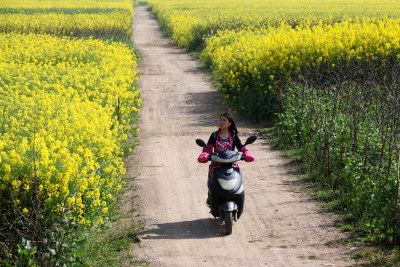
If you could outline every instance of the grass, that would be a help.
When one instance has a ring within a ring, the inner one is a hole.
[[[354,227],[352,225],[340,223],[335,226],[340,227],[343,232],[350,232],[354,231]]]
[[[86,243],[83,248],[82,257],[92,266],[121,266],[127,263],[130,265],[136,264],[137,262],[134,257],[135,256],[129,254],[129,250],[131,245],[132,240],[130,237],[135,234],[136,229],[128,230],[127,229],[117,230],[113,227],[108,229],[104,229],[97,231],[92,231],[89,235]]]
[[[131,195],[136,189],[127,180],[127,184],[120,198],[111,209],[111,213],[112,215],[108,223],[101,227],[90,230],[90,232],[86,233],[86,239],[81,249],[80,253],[85,262],[90,266],[149,266],[148,262],[144,262],[137,259],[132,254],[132,246],[136,241],[136,234],[143,229],[143,225],[138,222],[137,217],[141,215],[130,210],[126,211],[124,207],[129,206],[127,202],[133,202],[136,197]]]

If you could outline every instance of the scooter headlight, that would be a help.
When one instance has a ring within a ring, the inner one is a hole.
[[[223,179],[219,178],[218,177],[218,181],[221,186],[224,190],[232,190],[235,186],[236,184],[238,179],[236,178],[228,180]]]

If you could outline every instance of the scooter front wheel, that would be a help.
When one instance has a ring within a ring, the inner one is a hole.
[[[225,232],[228,236],[229,235],[232,233],[233,219],[232,215],[232,211],[226,211],[225,214]]]

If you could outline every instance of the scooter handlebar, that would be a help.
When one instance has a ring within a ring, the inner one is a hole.
[[[212,152],[211,154],[210,152],[207,158],[209,161],[213,161],[212,160],[211,156],[214,155],[216,155],[216,153]],[[243,153],[240,159],[241,161],[245,160],[245,155],[244,157]]]

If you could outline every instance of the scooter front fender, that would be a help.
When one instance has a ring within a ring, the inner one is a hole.
[[[238,209],[238,207],[235,202],[231,201],[227,202],[224,202],[221,206],[221,210],[226,211],[237,211]]]

